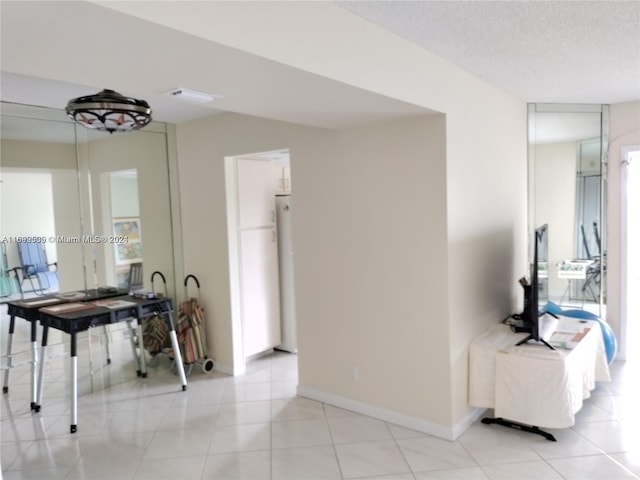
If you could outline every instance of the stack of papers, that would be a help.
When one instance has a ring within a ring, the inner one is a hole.
[[[94,304],[88,303],[62,303],[62,304],[41,308],[40,311],[54,315],[66,314],[67,313],[95,308]]]
[[[557,331],[553,333],[548,341],[552,346],[567,349],[573,349],[587,333],[591,328],[584,328],[579,332],[567,332]]]
[[[137,305],[136,303],[131,301],[115,299],[110,300],[102,300],[93,302],[94,306],[103,307],[111,309],[116,309],[128,307]]]
[[[77,292],[72,292],[64,293],[56,295],[56,297],[62,300],[69,301],[73,301],[82,300],[86,298],[87,294],[84,292],[75,291]]]
[[[33,307],[49,305],[59,303],[61,303],[61,300],[55,297],[54,298],[40,299],[29,300],[21,301],[20,303],[25,306],[29,307]]]

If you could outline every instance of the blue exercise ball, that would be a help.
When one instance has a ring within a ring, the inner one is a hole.
[[[544,311],[555,315],[561,315],[562,313],[562,308],[561,308],[556,304],[554,302],[548,301],[544,308]]]
[[[609,365],[615,357],[617,349],[617,343],[615,335],[608,323],[606,323],[599,319],[599,321],[601,327],[607,358]]]
[[[575,309],[561,309],[560,315],[568,317],[588,320],[592,320],[601,321],[599,317],[595,314],[591,312],[583,310]]]

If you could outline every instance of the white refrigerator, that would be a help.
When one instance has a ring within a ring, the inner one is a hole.
[[[277,349],[293,353],[297,352],[297,344],[294,279],[294,257],[291,226],[292,204],[291,195],[276,195],[276,215],[278,238],[278,255],[279,267],[281,330],[282,342]]]

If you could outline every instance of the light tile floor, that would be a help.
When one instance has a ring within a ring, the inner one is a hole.
[[[640,478],[640,395],[635,364],[612,364],[613,382],[599,385],[578,415],[574,428],[552,431],[558,440],[555,444],[535,435],[476,422],[457,441],[451,442],[294,395],[297,381],[296,355],[278,352],[251,362],[245,375],[233,378],[215,372],[208,374],[194,368],[189,377],[189,388],[183,393],[166,357],[156,359],[146,379],[137,378],[129,345],[122,340],[112,345],[112,365],[102,366],[104,355],[98,341],[92,340],[93,375],[89,370],[88,337],[80,339],[80,389],[78,433],[69,434],[68,365],[68,346],[61,337],[53,335],[49,344],[58,343],[47,362],[42,412],[32,413],[29,407],[29,366],[25,363],[11,370],[10,392],[3,396],[1,406],[1,459],[3,479],[175,479],[317,479],[615,479]],[[28,360],[27,322],[17,320],[15,340],[16,362]],[[8,320],[3,313],[0,335],[4,351]]]

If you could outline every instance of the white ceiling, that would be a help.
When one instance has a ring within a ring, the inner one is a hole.
[[[89,2],[57,1],[1,1],[1,16],[2,100],[63,109],[70,98],[94,93],[107,87],[125,95],[144,99],[152,106],[154,120],[176,123],[207,116],[223,110],[325,128],[340,128],[425,113],[425,109],[313,74],[144,20]],[[162,94],[177,87],[182,87],[224,95],[209,104],[193,104]]]
[[[427,110],[235,49],[115,11],[92,2],[45,1],[0,1],[2,70],[0,96],[1,100],[63,109],[69,99],[111,87],[128,96],[142,97],[152,105],[155,120],[177,123],[228,111],[327,128],[338,128],[420,114]],[[334,6],[354,13],[457,64],[471,72],[530,102],[589,103],[614,103],[640,99],[640,1],[552,1],[425,1],[421,2],[339,1]],[[161,94],[179,86],[225,95],[208,105],[187,103]],[[180,7],[180,1],[166,8]]]

